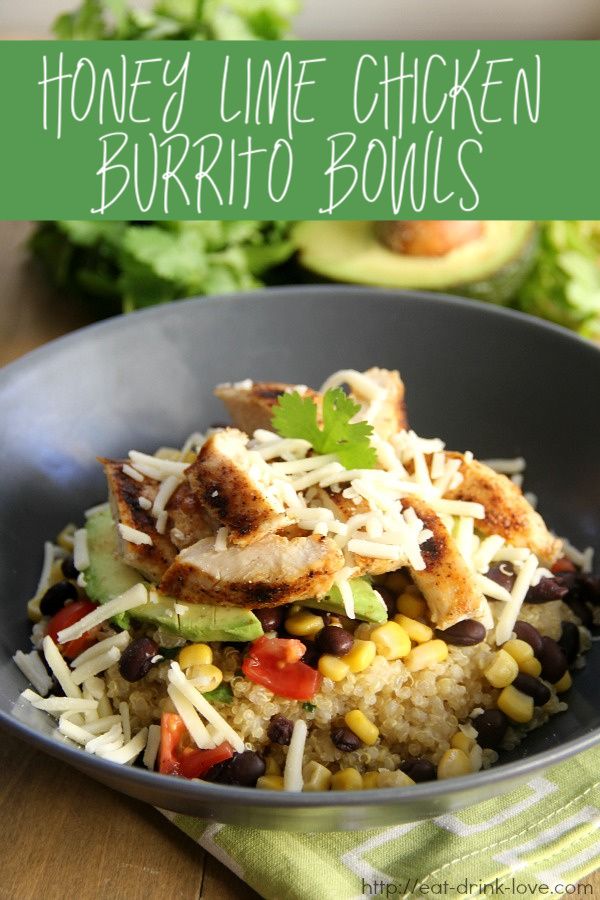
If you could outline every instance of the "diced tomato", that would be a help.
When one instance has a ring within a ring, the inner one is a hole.
[[[180,716],[174,713],[163,713],[161,719],[161,729],[159,763],[159,772],[166,774],[177,774],[179,762],[177,754],[180,743],[187,733],[187,730]]]
[[[576,566],[566,557],[561,557],[555,562],[551,568],[552,574],[558,574],[567,572],[572,573],[576,572]]]
[[[97,627],[85,633],[81,637],[62,644],[57,644],[57,636],[60,631],[74,624],[96,609],[96,605],[87,600],[77,600],[66,605],[49,620],[45,633],[50,636],[57,645],[62,655],[68,659],[73,659],[83,652],[95,643],[97,638]]]
[[[188,779],[200,777],[215,765],[232,757],[233,749],[229,743],[224,742],[215,748],[202,750],[192,746],[190,737],[183,721],[179,715],[174,713],[163,713],[161,720],[161,734],[159,758],[159,771],[164,774],[179,775]]]
[[[270,689],[274,694],[291,699],[308,700],[312,698],[320,686],[321,678],[320,674],[301,660],[306,650],[305,646],[300,640],[290,639],[270,638],[263,636],[252,643],[248,653],[243,662],[242,667],[244,673],[249,679]]]

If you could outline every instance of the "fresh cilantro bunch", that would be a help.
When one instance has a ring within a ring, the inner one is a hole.
[[[319,427],[317,415],[318,411],[315,401],[310,397],[304,397],[297,392],[285,393],[280,396],[273,412],[272,423],[274,430],[283,437],[307,440],[318,454],[335,454],[342,465],[348,469],[366,469],[375,468],[377,461],[376,451],[370,444],[370,436],[373,432],[373,427],[367,422],[351,422],[360,409],[360,405],[347,396],[341,388],[327,390],[323,398],[322,411],[323,428]]]
[[[288,259],[294,251],[288,223],[277,221],[191,221],[157,222],[61,221],[40,223],[30,243],[34,253],[42,260],[56,286],[93,302],[98,317],[196,295],[244,291],[260,287],[266,278],[278,280],[268,273]],[[151,10],[140,9],[126,0],[84,0],[76,11],[61,15],[54,23],[54,34],[61,40],[146,40],[281,39],[288,34],[291,16],[297,11],[297,0],[156,0]]]
[[[140,40],[168,39],[173,40],[271,40],[284,38],[288,34],[291,18],[298,10],[297,0],[157,0],[151,10],[141,9],[124,0],[84,0],[78,10],[58,16],[54,24],[55,37],[64,40]]]

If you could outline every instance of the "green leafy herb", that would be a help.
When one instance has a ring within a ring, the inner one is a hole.
[[[217,688],[209,692],[204,693],[203,696],[211,703],[217,702],[230,704],[233,699],[233,694],[230,686],[228,683],[222,682]]]
[[[305,702],[301,705],[303,709],[309,712],[313,712],[316,708],[316,705],[309,702]]]
[[[272,221],[106,222],[40,222],[30,244],[35,254],[44,262],[53,281],[63,292],[81,296],[95,304],[94,314],[99,317],[192,296],[250,290],[262,286],[265,275],[288,259],[294,251],[288,223]],[[78,8],[55,19],[54,33],[60,40],[278,40],[288,36],[291,18],[298,11],[298,0],[155,0],[151,9],[142,9],[127,0],[82,0]],[[276,271],[268,281],[283,279]]]
[[[347,396],[341,388],[327,390],[323,398],[322,416],[323,428],[319,427],[317,416],[318,410],[315,401],[310,397],[304,397],[297,392],[285,393],[280,396],[273,413],[272,422],[274,430],[283,437],[304,439],[309,442],[315,451],[320,454],[335,454],[344,467],[367,469],[376,467],[377,458],[375,449],[371,446],[369,438],[373,431],[372,425],[365,422],[351,423],[352,420],[361,407]]]
[[[586,336],[596,340],[600,339],[600,221],[548,221],[540,224],[540,247],[533,271],[517,297],[518,305],[523,311],[537,315],[573,329]]]

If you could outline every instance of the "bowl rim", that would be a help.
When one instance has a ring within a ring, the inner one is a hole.
[[[403,787],[342,792],[282,792],[215,784],[199,780],[188,780],[118,764],[62,743],[0,710],[0,726],[41,750],[79,769],[84,759],[86,770],[113,776],[113,783],[134,784],[151,792],[162,784],[174,798],[211,803],[223,800],[264,809],[284,807],[290,809],[344,808],[375,805],[388,807],[411,801],[433,801],[442,799],[447,793],[458,793],[523,778],[557,764],[600,743],[600,728],[539,753],[450,780],[434,781]],[[591,341],[558,325],[509,308],[442,293],[382,288],[358,285],[328,284],[266,287],[252,292],[193,297],[118,315],[85,326],[32,350],[0,369],[0,389],[20,372],[90,335],[134,326],[139,317],[160,319],[170,315],[171,310],[185,305],[206,306],[254,302],[260,303],[262,297],[279,295],[283,301],[293,302],[302,296],[331,295],[339,293],[340,288],[357,297],[376,296],[388,302],[440,302],[471,313],[509,318],[526,328],[547,332],[564,341],[575,343],[582,349],[600,355],[600,348]]]

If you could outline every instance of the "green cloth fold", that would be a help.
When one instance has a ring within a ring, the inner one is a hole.
[[[571,886],[600,866],[600,749],[592,749],[531,779],[512,793],[436,819],[368,831],[300,834],[216,824],[195,818],[164,812],[169,819],[268,900],[351,900],[362,896],[401,900],[427,896],[460,897],[542,896],[578,894]]]

